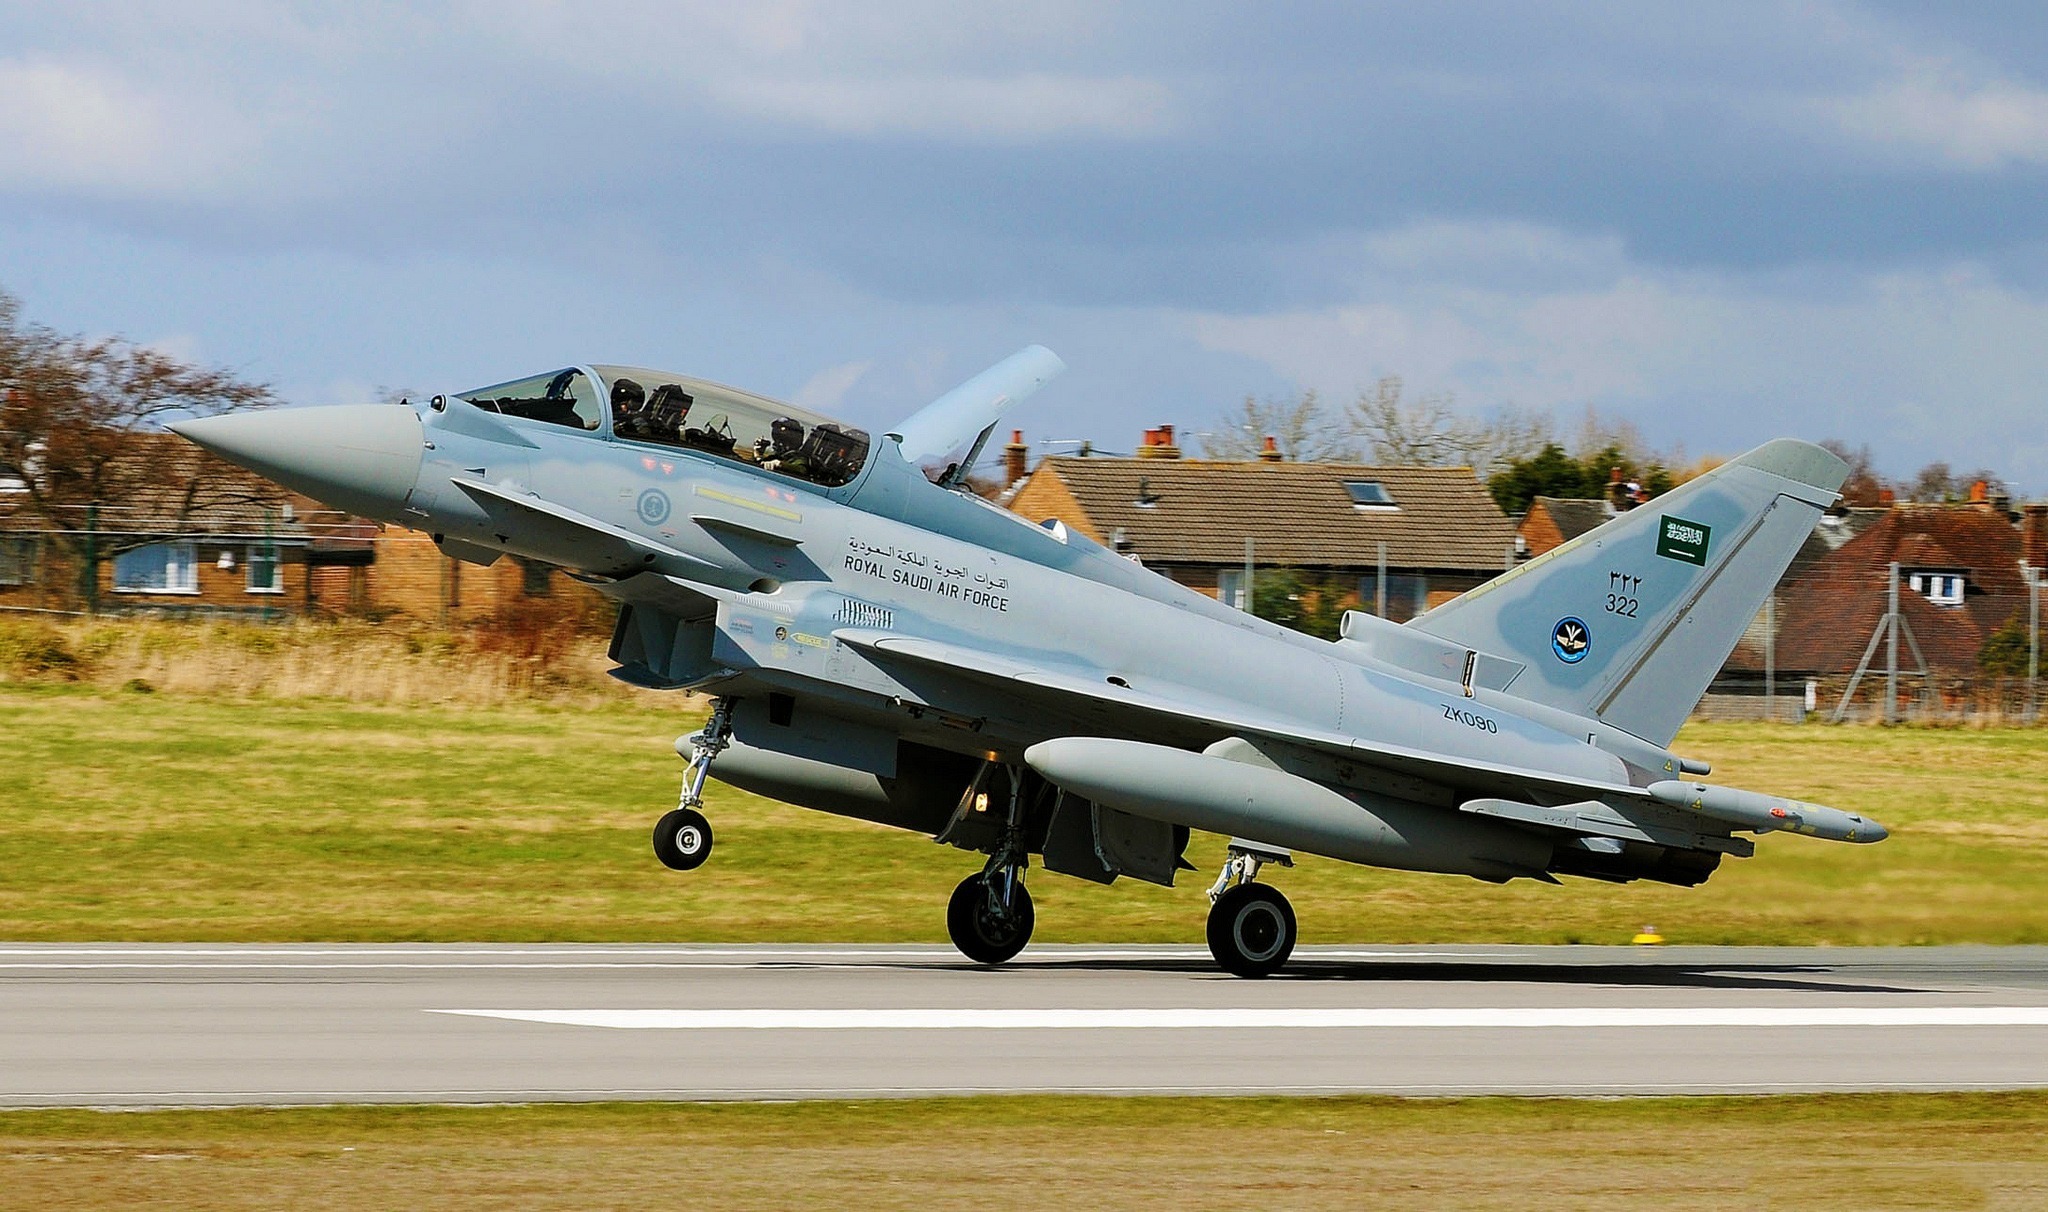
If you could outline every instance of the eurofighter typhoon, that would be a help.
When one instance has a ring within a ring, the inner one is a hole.
[[[1209,892],[1208,943],[1222,968],[1249,977],[1280,970],[1298,936],[1292,906],[1260,873],[1303,852],[1360,864],[1502,881],[1570,877],[1696,885],[1755,846],[1745,835],[1789,831],[1834,841],[1878,842],[1885,828],[1855,813],[1699,781],[1708,767],[1670,751],[1673,736],[1846,476],[1846,464],[1812,444],[1778,439],[1402,625],[1352,611],[1335,643],[1294,633],[1172,582],[1055,521],[1034,524],[966,491],[967,474],[1005,411],[1064,369],[1052,352],[1032,346],[963,384],[881,436],[695,377],[636,367],[587,364],[409,405],[333,406],[205,417],[172,426],[197,445],[337,508],[428,533],[448,556],[485,565],[508,554],[558,565],[618,603],[612,674],[636,686],[710,695],[709,724],[675,743],[686,764],[680,803],[654,827],[654,854],[671,869],[694,870],[713,850],[701,798],[706,776],[785,802],[904,829],[987,858],[953,893],[946,916],[951,939],[973,961],[1002,964],[1026,946],[1035,924],[1028,867],[1107,884],[1124,877],[1171,886],[1194,828],[1229,836],[1228,859]]]

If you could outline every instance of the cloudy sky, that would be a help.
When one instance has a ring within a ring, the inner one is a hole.
[[[881,425],[1028,342],[1051,345],[1073,369],[1017,415],[1033,439],[1084,437],[1118,450],[1155,422],[1202,428],[1242,397],[1314,388],[1342,398],[1387,373],[1479,412],[1507,403],[1578,417],[1589,403],[1693,454],[1733,452],[1779,433],[1869,441],[1883,470],[1902,475],[1933,459],[1995,467],[2033,496],[2048,493],[2048,23],[2039,5],[1767,4],[1068,4],[489,2],[433,4],[20,3],[0,3],[0,282],[39,320],[67,330],[122,334],[268,381],[293,403],[372,398],[381,387],[447,391],[577,361],[626,361],[681,368]]]

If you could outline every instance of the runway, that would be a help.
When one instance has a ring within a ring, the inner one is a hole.
[[[1037,946],[1002,970],[977,969],[945,946],[152,945],[0,945],[0,1107],[894,1097],[1025,1091],[1172,1094],[1640,1094],[2048,1087],[2048,948],[1863,949],[1506,947],[1303,948],[1280,978],[1249,982],[1219,974],[1201,947]]]

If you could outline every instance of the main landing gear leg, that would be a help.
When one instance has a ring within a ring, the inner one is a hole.
[[[692,757],[686,770],[678,807],[665,814],[657,823],[653,832],[653,849],[660,862],[674,870],[694,870],[708,859],[714,841],[709,821],[700,811],[703,787],[712,762],[729,745],[732,731],[732,712],[737,700],[719,697],[705,729],[693,738]]]
[[[1213,903],[1207,924],[1207,940],[1213,956],[1223,969],[1241,977],[1262,978],[1279,970],[1291,955],[1298,933],[1295,915],[1287,899],[1275,888],[1254,882],[1261,866],[1270,861],[1292,867],[1292,857],[1284,852],[1256,850],[1233,842],[1228,859],[1209,895]]]
[[[1009,766],[1010,804],[1004,840],[980,873],[963,880],[950,899],[947,914],[948,933],[957,948],[970,959],[983,964],[1001,964],[1015,957],[1028,943],[1036,921],[1032,901],[1022,879],[1029,863],[1023,826],[1022,770]]]

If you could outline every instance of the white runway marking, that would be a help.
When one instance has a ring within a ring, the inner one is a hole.
[[[794,1030],[1357,1029],[1582,1029],[1664,1027],[1753,1028],[1987,1026],[2048,1026],[2048,1006],[1922,1006],[1611,1007],[1445,1008],[978,1009],[964,1008],[799,1010],[791,1009],[682,1010],[678,1009],[434,1009],[426,1012],[558,1025],[623,1029],[698,1030]]]
[[[811,966],[866,967],[880,960],[967,967],[969,962],[949,948],[816,948],[763,946],[490,948],[401,945],[393,946],[282,947],[255,945],[241,948],[0,946],[0,970],[77,971],[475,970],[653,968],[688,969],[769,967],[799,963]],[[1014,966],[1084,961],[1207,962],[1209,953],[1201,947],[1130,947],[1097,949],[1066,947],[1026,957]],[[1440,960],[1470,962],[1513,957],[1483,952],[1303,948],[1296,957],[1304,961]]]

